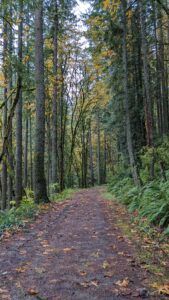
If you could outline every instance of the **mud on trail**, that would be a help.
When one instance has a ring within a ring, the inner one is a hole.
[[[136,257],[133,246],[123,236],[115,221],[117,217],[116,212],[112,210],[108,201],[102,198],[100,188],[79,191],[72,199],[60,204],[51,204],[49,210],[37,217],[36,221],[26,226],[27,227],[0,242],[0,299],[23,300],[23,299],[30,300],[94,300],[123,300],[142,299],[139,294],[142,287],[144,287],[144,281],[147,277],[146,270],[141,269]],[[165,299],[159,296],[149,296],[148,299]]]

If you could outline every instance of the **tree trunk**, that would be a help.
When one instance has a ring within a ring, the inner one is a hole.
[[[64,189],[64,137],[65,133],[64,120],[64,76],[63,72],[61,76],[62,78],[62,83],[60,99],[60,157],[59,155],[60,163],[60,182],[60,191],[63,191]]]
[[[16,160],[15,181],[15,192],[16,204],[18,207],[22,199],[22,89],[21,87],[20,92],[19,99],[16,108]],[[20,85],[22,86],[22,76],[21,72],[22,68],[22,45],[23,25],[23,0],[20,0],[19,5],[20,3],[20,22],[18,30],[18,50],[19,68],[18,73],[19,71],[18,77],[20,81]]]
[[[164,48],[164,44],[163,29],[162,25],[163,21],[162,13],[160,11],[159,14],[159,30],[159,62],[161,78],[161,82],[162,100],[162,122],[163,134],[167,135],[168,133],[168,100],[167,91],[168,87],[166,84],[166,77],[165,66],[164,59],[165,61]]]
[[[106,181],[107,169],[107,143],[106,132],[104,129],[104,159],[103,174],[103,182],[105,185]]]
[[[24,188],[27,188],[28,178],[28,116],[26,116],[25,129],[25,138],[24,153]]]
[[[149,75],[148,64],[147,49],[146,30],[145,25],[145,21],[143,9],[143,2],[142,0],[138,0],[139,13],[140,17],[141,35],[142,46],[143,64],[143,76],[145,95],[145,115],[146,129],[147,145],[150,147],[154,146],[153,145],[153,126],[152,107],[152,100],[150,94],[150,86]]]
[[[9,143],[8,150],[8,162],[9,166],[8,187],[8,209],[10,206],[10,201],[12,201],[13,195],[13,174],[14,166],[13,159],[12,134],[12,122],[11,120],[11,124],[10,133],[8,139],[8,145]],[[9,26],[9,50],[10,60],[12,60],[13,44],[13,34],[11,26]],[[9,91],[11,91],[13,87],[12,72],[12,61],[10,61],[9,70]],[[11,109],[12,105],[12,96],[9,103],[9,109]],[[10,18],[12,18],[12,4],[10,7]]]
[[[32,141],[33,143],[32,138],[32,122],[31,113],[30,111],[29,122],[29,128],[30,134],[29,143],[30,159],[30,187],[32,191],[33,189],[33,150]]]
[[[58,13],[57,0],[55,0],[54,3],[54,13],[55,11],[54,20],[54,33],[53,42],[54,48],[53,61],[54,65],[53,69],[54,77],[53,98],[52,105],[52,129],[51,133],[52,137],[52,182],[53,184],[57,182],[58,178],[58,176],[57,172],[58,166],[57,159],[58,155],[57,150],[58,152],[57,138],[58,134],[57,133],[57,112],[58,84],[57,72],[58,68]]]
[[[35,142],[34,165],[34,198],[36,203],[49,202],[48,195],[47,197],[46,181],[44,171],[44,165],[45,143],[45,98],[44,75],[44,64],[43,41],[43,0],[39,0],[38,6],[37,6],[35,14],[35,70],[36,92],[36,123]]]
[[[127,144],[129,157],[131,170],[132,175],[135,185],[140,186],[140,182],[139,177],[137,173],[137,170],[134,156],[133,149],[132,139],[131,128],[130,118],[129,107],[129,103],[128,84],[128,66],[127,47],[127,29],[126,10],[126,0],[122,0],[123,18],[122,16],[123,30],[123,57],[124,77],[124,86],[125,104],[126,122],[126,126]]]
[[[98,185],[101,185],[101,149],[100,134],[100,119],[99,108],[97,111],[97,177]]]
[[[7,124],[7,23],[4,19],[3,26],[3,65],[4,81],[5,85],[4,90],[4,98],[5,104],[3,110],[3,139],[5,135],[5,131]],[[1,207],[3,211],[6,208],[7,204],[7,158],[6,154],[3,158],[2,167],[2,178],[1,176],[2,183],[1,181],[2,187],[2,205]]]
[[[91,185],[94,186],[95,178],[94,180],[94,175],[93,160],[93,152],[92,139],[91,128],[91,124],[89,127],[89,163],[90,175]]]

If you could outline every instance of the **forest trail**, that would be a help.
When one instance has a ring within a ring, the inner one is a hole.
[[[36,221],[28,225],[23,229],[9,237],[4,237],[0,244],[0,299],[23,300],[23,299],[40,300],[104,300],[141,299],[137,291],[144,286],[144,281],[147,276],[146,271],[141,268],[137,262],[133,246],[123,237],[121,232],[117,225],[116,221],[118,217],[116,209],[116,205],[110,207],[110,202],[102,198],[100,188],[93,189],[83,190],[75,194],[72,199],[59,204],[52,204],[49,210],[37,217]],[[163,299],[158,296],[157,298],[149,296],[149,299]]]

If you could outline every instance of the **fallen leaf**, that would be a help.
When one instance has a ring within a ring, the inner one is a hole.
[[[92,285],[96,287],[98,287],[98,282],[96,281],[92,281],[91,280],[90,285]]]
[[[23,266],[25,267],[21,267],[14,269],[19,273],[24,273],[27,269],[27,267]]]
[[[35,271],[40,274],[45,272],[45,268],[41,267],[43,268],[35,268]]]
[[[72,248],[65,248],[62,250],[66,253],[72,251]]]
[[[163,285],[161,285],[157,283],[152,284],[151,286],[156,289],[157,289],[160,294],[163,294],[169,296],[169,282]]]
[[[120,280],[115,283],[117,285],[121,287],[128,287],[129,283],[129,282],[128,278],[126,278],[124,279],[120,281]]]
[[[105,269],[109,267],[111,265],[106,261],[104,261],[103,264],[103,268]]]
[[[86,276],[88,274],[84,271],[81,271],[79,272],[81,276]]]
[[[9,292],[7,291],[9,290],[5,289],[0,288],[0,294],[7,293]]]
[[[160,272],[155,272],[154,274],[158,276],[159,276],[163,277],[164,275],[164,273]]]
[[[31,288],[27,290],[28,294],[31,295],[36,295],[40,292],[35,288]]]
[[[111,272],[106,272],[104,275],[104,277],[108,277],[111,278],[114,274],[114,272],[109,271]]]
[[[21,288],[22,287],[20,282],[19,281],[15,283],[15,285],[17,288]]]
[[[85,288],[88,288],[89,287],[89,283],[85,282],[84,283],[80,283],[81,286]]]

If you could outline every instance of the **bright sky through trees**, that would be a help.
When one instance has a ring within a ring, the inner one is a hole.
[[[77,0],[77,4],[74,10],[75,14],[76,15],[78,19],[78,23],[77,26],[79,31],[83,32],[87,30],[87,29],[83,22],[83,15],[87,13],[88,12],[90,8],[90,4],[87,2]],[[86,48],[88,44],[88,43],[85,37],[84,36],[81,38],[82,48]]]
[[[90,7],[90,4],[88,2],[80,1],[78,0],[77,3],[77,5],[75,9],[75,12],[78,17],[81,17],[81,15],[87,12]]]

